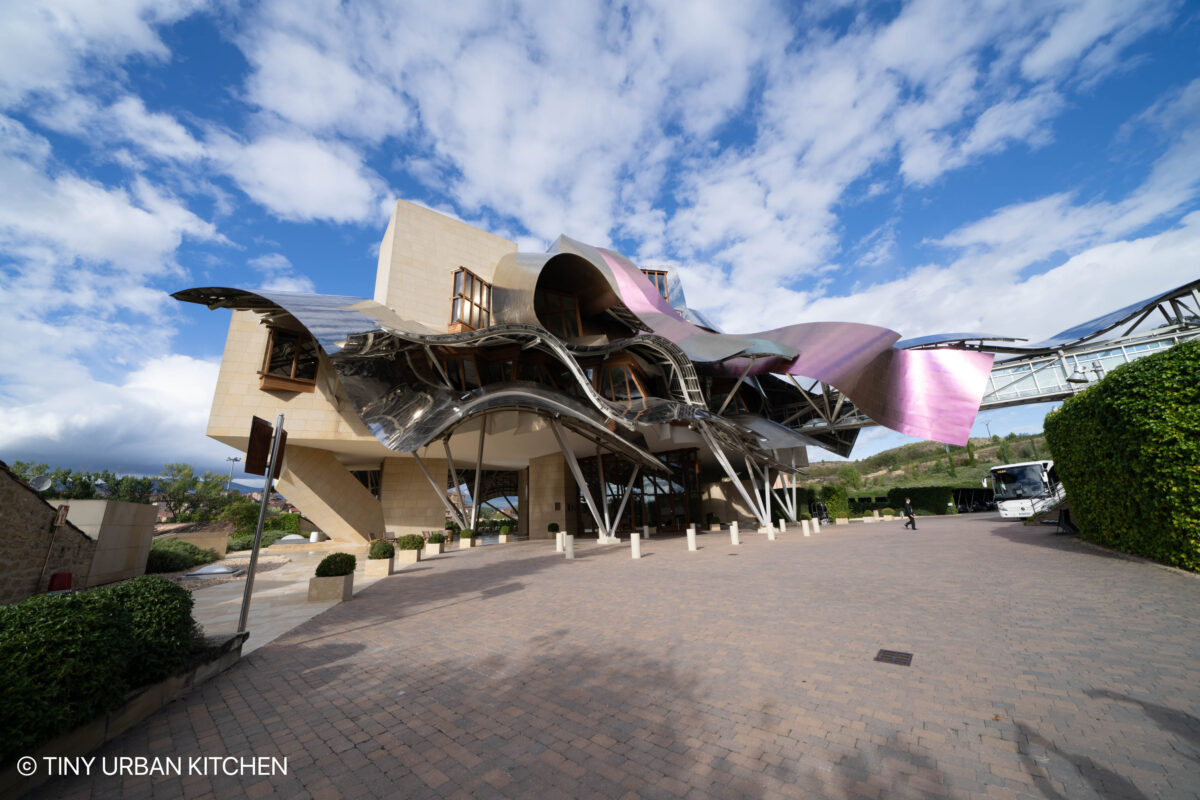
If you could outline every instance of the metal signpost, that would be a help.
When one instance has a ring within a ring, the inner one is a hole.
[[[252,421],[251,433],[246,462],[246,471],[252,474],[265,474],[264,486],[238,625],[238,634],[247,632],[248,615],[265,517],[274,479],[278,477],[282,451],[286,441],[286,433],[283,429],[284,415],[280,412],[272,435],[271,426],[264,420],[254,417]],[[267,437],[270,437],[270,447],[266,447]],[[264,465],[262,455],[268,455]]]

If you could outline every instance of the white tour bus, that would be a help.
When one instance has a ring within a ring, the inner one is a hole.
[[[1002,517],[1022,519],[1030,517],[1052,507],[1064,498],[1065,492],[1056,474],[1053,461],[1046,460],[1002,465],[991,468],[990,472],[996,502]]]

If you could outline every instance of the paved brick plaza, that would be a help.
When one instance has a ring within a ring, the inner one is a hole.
[[[159,712],[96,755],[287,756],[288,776],[59,779],[36,792],[43,797],[539,797],[867,797],[1185,798],[1200,793],[1200,578],[1112,556],[1043,528],[1004,523],[991,514],[922,520],[918,533],[903,532],[900,522],[832,528],[808,540],[793,531],[774,543],[751,533],[734,549],[725,534],[704,534],[699,553],[688,553],[681,537],[650,541],[640,562],[630,560],[628,547],[581,545],[574,563],[555,555],[551,541],[452,552],[377,584],[247,657],[231,671]],[[880,648],[914,653],[910,668],[872,661]]]

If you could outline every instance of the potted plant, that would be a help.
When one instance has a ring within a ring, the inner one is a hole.
[[[470,548],[476,546],[475,533],[473,529],[469,528],[463,528],[460,533],[460,549]]]
[[[719,531],[721,528],[721,520],[717,514],[710,512],[707,519],[710,531]]]
[[[556,535],[560,529],[559,525],[555,522],[552,522],[547,525],[547,532],[550,534],[551,538],[557,538]]]
[[[499,528],[499,543],[508,543],[514,540],[515,537],[510,533],[510,526],[504,525]]]
[[[366,577],[385,577],[392,574],[394,565],[395,547],[390,541],[378,540],[371,543],[365,570]]]
[[[420,534],[408,534],[398,538],[396,543],[397,547],[396,560],[400,565],[414,564],[420,561],[421,552],[425,545],[425,540]]]
[[[424,550],[426,555],[438,555],[444,553],[444,544],[446,540],[445,535],[439,532],[435,532],[430,534],[426,542]]]
[[[308,601],[326,601],[333,600],[339,602],[351,599],[353,592],[353,577],[357,562],[354,555],[342,552],[328,554],[317,566],[314,577],[309,580]]]

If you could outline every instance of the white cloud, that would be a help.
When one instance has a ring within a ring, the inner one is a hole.
[[[290,261],[280,253],[272,253],[252,259],[247,263],[263,275],[263,282],[258,288],[264,290],[309,293],[315,292],[315,286],[311,279],[305,276],[296,274]]]
[[[230,449],[203,436],[219,369],[217,362],[174,355],[148,359],[116,384],[95,379],[79,363],[69,363],[44,373],[41,381],[23,386],[23,397],[7,404],[0,418],[0,453],[8,461],[20,459],[85,469],[111,468],[119,471],[152,472],[162,467],[163,459],[194,463],[202,468],[217,469]]]
[[[383,185],[376,175],[364,165],[361,156],[352,148],[336,142],[325,142],[305,136],[272,134],[243,145],[223,135],[215,136],[210,145],[212,155],[250,198],[280,218],[297,221],[325,220],[338,223],[367,221],[378,218]]]
[[[70,84],[91,82],[128,56],[135,55],[161,60],[168,58],[169,52],[154,29],[160,25],[182,19],[204,4],[202,0],[108,0],[98,3],[87,0],[50,0],[45,2],[8,2],[3,5],[4,24],[0,26],[0,109],[18,103],[30,93],[42,91],[55,92]]]

